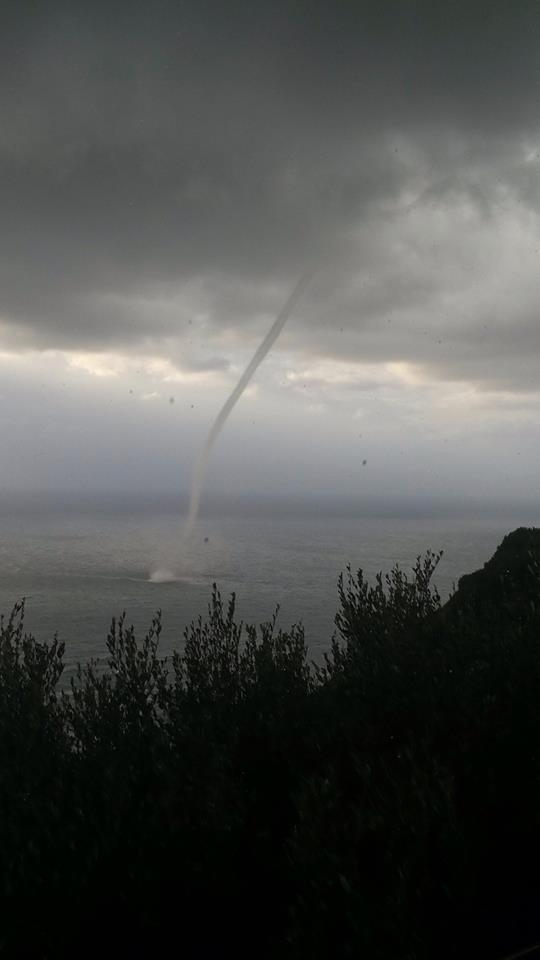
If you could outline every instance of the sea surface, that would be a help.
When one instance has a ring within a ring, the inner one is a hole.
[[[379,570],[388,571],[396,562],[409,572],[416,556],[428,549],[445,551],[434,580],[445,598],[461,575],[483,566],[507,532],[520,525],[538,525],[540,517],[515,515],[484,518],[376,518],[348,516],[201,517],[193,540],[187,547],[182,540],[182,520],[176,514],[55,513],[43,515],[0,516],[0,610],[7,614],[18,599],[26,597],[26,628],[42,640],[51,638],[56,631],[66,645],[66,675],[70,676],[76,662],[106,655],[105,642],[112,617],[126,611],[127,619],[142,634],[159,608],[163,617],[162,650],[165,655],[183,644],[183,630],[194,617],[205,614],[214,581],[226,598],[235,591],[239,618],[252,623],[268,620],[279,604],[278,624],[285,628],[294,622],[303,622],[312,658],[319,659],[331,640],[337,603],[337,578],[348,564],[372,577]],[[151,582],[149,577],[159,569],[171,570],[177,579],[167,582]]]

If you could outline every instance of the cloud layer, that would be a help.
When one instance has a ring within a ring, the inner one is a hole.
[[[536,3],[470,2],[286,2],[279,4],[191,0],[181,3],[8,3],[0,43],[0,207],[0,350],[9,356],[61,356],[70,367],[95,375],[129,378],[143,362],[162,363],[160,383],[230,385],[302,271],[315,266],[318,274],[282,339],[266,386],[271,403],[281,391],[312,391],[303,411],[357,409],[364,378],[373,376],[392,396],[398,382],[414,409],[421,391],[483,392],[491,411],[508,409],[520,392],[526,407],[538,390],[540,271],[540,130],[537,95],[540,72],[540,9]],[[140,386],[150,396],[154,383]]]

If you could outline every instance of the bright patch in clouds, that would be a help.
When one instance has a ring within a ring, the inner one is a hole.
[[[83,352],[78,353],[62,352],[60,355],[71,369],[79,370],[98,378],[128,376],[143,376],[157,380],[165,384],[170,383],[201,386],[214,384],[222,380],[222,374],[217,371],[202,371],[179,368],[170,361],[159,357],[152,358],[129,355]]]

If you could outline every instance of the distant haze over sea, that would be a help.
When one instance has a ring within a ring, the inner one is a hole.
[[[419,517],[443,517],[540,516],[540,497],[532,497],[527,501],[474,496],[468,497],[414,496],[362,495],[354,496],[310,495],[262,495],[241,493],[222,496],[210,493],[202,498],[201,515],[240,516],[252,517],[291,516],[303,517],[320,516],[396,517],[401,519]],[[189,493],[113,491],[98,490],[81,492],[70,490],[62,491],[4,490],[0,492],[0,515],[26,513],[30,514],[103,512],[108,513],[161,513],[176,514],[180,518],[186,515],[189,504]]]

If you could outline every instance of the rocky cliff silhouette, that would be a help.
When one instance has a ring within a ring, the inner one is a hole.
[[[522,622],[540,618],[540,529],[521,527],[506,535],[492,557],[484,564],[483,568],[460,578],[457,590],[444,607],[442,613],[445,618],[466,614],[473,615],[479,618],[489,617]]]

